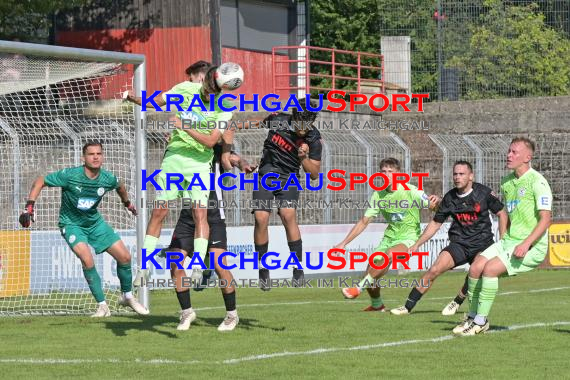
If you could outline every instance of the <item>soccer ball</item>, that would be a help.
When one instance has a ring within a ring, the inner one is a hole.
[[[244,74],[243,70],[239,64],[230,62],[228,62],[220,65],[217,69],[215,75],[215,79],[218,86],[223,90],[235,90],[239,88],[243,83]]]

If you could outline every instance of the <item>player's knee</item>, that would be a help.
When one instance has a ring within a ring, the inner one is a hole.
[[[117,262],[120,264],[127,264],[131,263],[131,260],[132,258],[129,252],[124,252],[117,258]]]
[[[256,227],[265,227],[268,225],[269,221],[269,213],[265,212],[263,212],[257,211],[259,212],[255,212],[255,223]]]
[[[153,209],[153,210],[151,214],[151,221],[155,221],[160,222],[164,220],[168,214],[168,209],[160,209],[156,208],[158,209]]]
[[[297,224],[297,221],[295,212],[293,211],[294,212],[280,213],[280,216],[283,224],[289,226],[293,226]]]
[[[425,275],[426,279],[432,280],[436,278],[443,273],[443,269],[437,266],[431,266]]]
[[[469,273],[469,277],[474,278],[479,278],[483,270],[485,262],[483,261],[476,261],[470,266]]]

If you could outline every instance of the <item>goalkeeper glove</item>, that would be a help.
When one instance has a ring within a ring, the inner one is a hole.
[[[31,200],[28,200],[26,204],[25,211],[20,215],[19,219],[19,223],[20,223],[22,227],[27,228],[31,226],[32,222],[35,222],[34,217],[34,207],[35,201]]]
[[[129,211],[135,216],[137,216],[137,211],[135,205],[131,202],[127,200],[128,201],[123,202],[124,205],[127,209]]]

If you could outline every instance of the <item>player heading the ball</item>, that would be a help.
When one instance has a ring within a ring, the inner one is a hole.
[[[231,145],[233,141],[233,131],[218,128],[209,130],[208,122],[228,122],[232,117],[232,112],[224,112],[217,105],[217,100],[221,95],[224,89],[234,90],[241,85],[243,76],[240,71],[239,65],[232,63],[225,63],[218,67],[214,66],[209,68],[205,74],[202,83],[196,83],[188,81],[177,84],[170,90],[164,93],[162,99],[158,100],[159,104],[166,104],[166,97],[175,95],[182,98],[183,109],[187,109],[194,96],[198,94],[204,102],[209,104],[211,94],[215,95],[216,104],[212,112],[203,111],[195,107],[190,111],[177,113],[176,125],[178,129],[173,131],[166,149],[161,166],[161,174],[157,180],[161,187],[165,187],[167,173],[180,173],[186,178],[192,178],[194,173],[198,173],[203,183],[209,188],[210,174],[210,166],[213,156],[213,146],[223,140],[224,144],[224,152],[221,159],[222,164],[225,169],[232,169],[229,157]],[[194,248],[204,260],[207,251],[209,235],[209,226],[207,222],[207,208],[193,207],[192,216],[196,224],[194,239]],[[143,249],[151,252],[155,250],[160,236],[163,222],[168,214],[168,209],[153,209],[147,228]],[[167,201],[179,198],[191,198],[195,205],[207,205],[209,191],[194,187],[191,191],[168,190],[157,192],[156,199]],[[200,127],[189,129],[182,129],[182,119],[189,119],[197,123]],[[140,277],[148,278],[149,274],[147,269],[138,273],[135,282],[135,287],[141,283]],[[198,267],[193,269],[192,278],[196,280],[200,279],[202,275],[202,269]],[[126,99],[141,106],[141,98],[129,96]],[[233,73],[238,75],[234,78],[239,80],[230,80]],[[189,183],[185,183],[183,188],[188,188]]]

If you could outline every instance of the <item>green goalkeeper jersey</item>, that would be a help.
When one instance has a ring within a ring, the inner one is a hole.
[[[552,205],[552,194],[550,186],[544,177],[539,173],[531,168],[518,179],[513,172],[503,178],[501,182],[501,191],[503,195],[503,202],[506,206],[509,215],[510,225],[506,235],[504,239],[521,241],[527,238],[538,224],[540,210],[546,210],[551,211]],[[547,232],[536,242],[547,243]]]
[[[429,203],[427,195],[416,187],[412,185],[408,184],[409,190],[405,190],[402,185],[398,185],[397,190],[391,192],[387,190],[378,191],[373,194],[370,199],[370,203],[371,207],[365,212],[365,217],[376,217],[381,214],[389,224],[384,233],[384,238],[399,240],[417,240],[421,233],[420,224],[420,208],[428,205]]]
[[[201,84],[186,81],[176,85],[162,96],[166,100],[168,95],[180,95],[184,97],[181,107],[185,111],[177,112],[177,117],[187,121],[184,128],[193,128],[202,133],[206,134],[210,134],[212,130],[212,126],[208,126],[208,121],[216,123],[216,129],[220,126],[220,121],[229,121],[232,116],[232,112],[228,112],[221,110],[218,106],[218,99],[222,94],[218,94],[215,98],[215,103],[213,111],[209,111],[210,107],[210,103],[203,102],[206,111],[201,110],[198,102],[194,101],[194,95],[200,95]],[[209,148],[198,142],[184,130],[176,129],[172,133],[167,149],[172,152],[191,157],[203,162],[210,162],[213,156],[213,149]],[[231,107],[231,103],[223,102],[224,107]],[[193,108],[189,111],[186,111],[192,103]],[[225,129],[219,129],[222,133]]]
[[[79,167],[68,168],[55,172],[45,176],[44,181],[47,186],[54,187],[61,187],[61,203],[59,217],[59,226],[60,228],[66,225],[74,225],[82,227],[90,227],[103,218],[97,210],[98,205],[105,194],[109,191],[117,189],[119,185],[118,179],[115,175],[108,171],[101,169],[98,176],[92,180],[84,173],[84,166]]]

